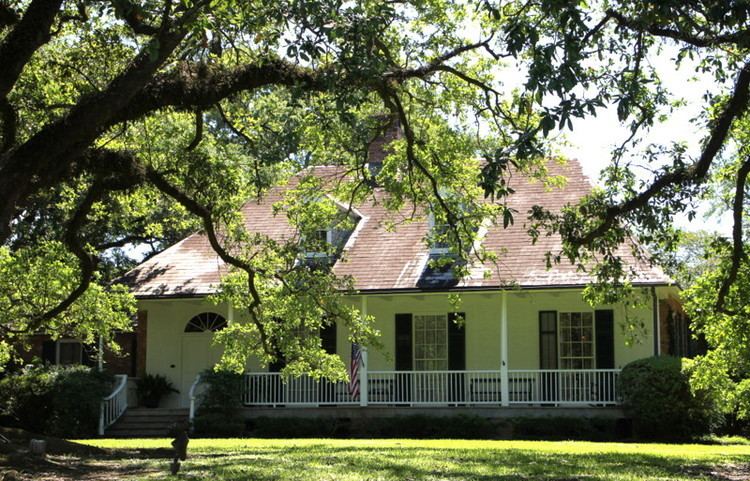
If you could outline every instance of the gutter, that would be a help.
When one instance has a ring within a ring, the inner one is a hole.
[[[586,284],[567,284],[565,285],[515,286],[503,286],[497,285],[493,286],[459,287],[432,289],[410,288],[393,288],[361,289],[353,291],[353,295],[378,295],[417,294],[421,295],[428,294],[457,293],[470,292],[527,291],[552,291],[582,289],[586,287]],[[213,293],[197,293],[187,294],[183,293],[172,295],[135,295],[136,299],[143,300],[178,299],[196,299],[206,297]],[[651,283],[633,283],[633,287],[650,287],[655,297],[655,287],[667,287],[675,284],[663,282]]]

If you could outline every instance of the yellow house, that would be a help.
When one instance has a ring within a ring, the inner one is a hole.
[[[388,213],[379,201],[353,206],[355,228],[342,236],[343,252],[331,267],[336,274],[353,277],[355,292],[348,300],[373,318],[382,336],[383,350],[363,350],[357,375],[359,389],[343,383],[318,382],[305,378],[283,381],[276,366],[262,367],[255,361],[248,362],[243,401],[246,406],[277,408],[332,406],[367,408],[377,406],[424,407],[479,406],[503,408],[514,406],[602,407],[618,404],[617,379],[621,367],[633,360],[670,351],[668,316],[676,309],[676,288],[660,269],[640,261],[624,249],[623,257],[636,274],[632,280],[647,300],[644,307],[626,312],[622,305],[589,306],[582,298],[582,290],[591,279],[571,265],[561,264],[547,270],[544,252],[559,250],[560,238],[543,237],[533,246],[522,221],[506,228],[490,225],[482,239],[486,249],[504,253],[497,262],[472,266],[471,275],[460,280],[431,268],[429,259],[442,253],[424,242],[431,228],[429,219],[385,228]],[[126,277],[139,301],[140,327],[145,333],[145,372],[167,376],[181,392],[166,400],[167,407],[184,408],[191,406],[200,373],[213,366],[222,353],[211,341],[214,332],[243,316],[227,305],[217,307],[204,299],[215,290],[226,268],[202,234],[193,234],[131,271]],[[510,206],[523,214],[537,204],[553,210],[577,201],[591,189],[576,160],[564,164],[550,163],[551,174],[565,176],[567,183],[552,189],[521,175],[514,175]],[[283,213],[276,214],[272,207],[295,182],[294,178],[288,185],[272,189],[262,202],[250,202],[242,208],[248,230],[281,240],[295,234]],[[349,361],[353,351],[342,325],[321,333],[322,346]],[[628,342],[622,329],[626,315],[644,327],[634,342]],[[312,175],[334,178],[342,174],[339,167],[316,167]],[[461,312],[457,314],[449,302],[449,293],[461,293]],[[376,187],[375,198],[387,195]],[[463,323],[451,322],[459,315]]]

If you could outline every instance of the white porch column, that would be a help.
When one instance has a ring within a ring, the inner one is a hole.
[[[232,323],[234,320],[234,309],[232,304],[230,303],[229,302],[227,309],[227,319],[228,323]]]
[[[509,388],[508,365],[508,330],[507,307],[507,293],[504,289],[501,293],[501,343],[500,347],[501,351],[501,405],[505,407],[509,406]]]
[[[366,347],[360,346],[361,352],[361,364],[359,367],[360,397],[360,406],[365,407],[368,405],[368,353]],[[367,298],[363,294],[361,297],[361,315],[364,322],[367,316]]]

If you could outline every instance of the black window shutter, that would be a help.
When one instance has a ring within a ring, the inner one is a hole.
[[[412,314],[395,314],[395,362],[397,371],[408,371],[412,370]]]
[[[557,369],[558,365],[557,344],[558,346],[557,331],[557,311],[539,311],[539,344],[540,369]]]
[[[321,344],[322,349],[328,354],[336,354],[337,335],[335,323],[331,323],[322,326],[320,330]]]
[[[51,340],[43,341],[42,348],[42,361],[47,364],[56,364],[56,342]]]
[[[464,325],[465,317],[465,313],[457,313],[453,312],[448,314],[448,370],[466,370],[466,365],[465,327]],[[461,326],[455,322],[458,317],[463,320]]]
[[[596,361],[596,368],[601,369],[613,369],[615,365],[614,358],[614,315],[612,310],[597,310],[595,313]]]

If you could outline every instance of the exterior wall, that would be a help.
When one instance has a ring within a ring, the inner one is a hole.
[[[106,349],[103,360],[105,370],[113,374],[126,374],[129,376],[134,376],[136,372],[135,365],[135,361],[137,354],[137,341],[134,333],[125,332],[115,334],[115,340],[122,350],[118,355]],[[24,363],[30,363],[38,361],[46,361],[44,358],[44,343],[51,340],[50,336],[46,335],[34,335],[30,341],[30,347],[20,355]],[[84,364],[97,366],[97,359],[93,353],[90,353],[94,356],[84,360]]]
[[[445,294],[369,296],[367,302],[368,314],[375,316],[377,327],[380,331],[384,350],[369,352],[370,370],[393,370],[393,351],[395,343],[395,313],[425,314],[434,313],[445,313],[458,310],[465,313],[466,347],[466,369],[471,370],[491,370],[500,369],[500,338],[501,296],[497,291],[462,294],[462,302],[458,309],[451,306]],[[553,291],[509,291],[507,297],[509,369],[539,369],[539,312],[548,310],[561,312],[594,311],[582,298],[580,290],[569,289]],[[615,318],[615,366],[619,368],[634,360],[654,355],[653,317],[651,308],[628,312],[627,315],[643,323],[644,331],[631,346],[626,345],[626,337],[622,328],[626,318],[625,309],[621,306],[600,306],[596,309],[613,309]],[[339,351],[349,360],[348,345],[341,346],[342,339],[346,342],[346,332],[339,332]]]
[[[424,314],[443,314],[456,311],[465,312],[466,370],[500,370],[501,294],[496,291],[463,293],[460,308],[453,307],[445,294],[367,295],[366,300],[367,313],[375,317],[376,327],[381,333],[382,350],[369,349],[368,358],[368,371],[393,370],[395,360],[395,315],[399,313]],[[232,320],[235,316],[224,306],[215,306],[202,299],[141,300],[139,307],[144,313],[147,335],[145,372],[167,376],[182,393],[169,396],[162,405],[166,407],[185,406],[187,393],[195,374],[185,375],[184,369],[195,370],[194,362],[203,363],[194,344],[185,344],[196,335],[184,333],[185,324],[194,316],[205,311],[217,312]],[[539,369],[539,311],[554,310],[559,312],[594,311],[582,299],[580,290],[569,289],[553,291],[508,291],[507,296],[509,369]],[[601,309],[613,308],[615,325],[614,340],[615,367],[620,368],[630,361],[654,355],[653,313],[650,307],[627,313],[642,323],[645,331],[632,346],[626,345],[622,326],[627,312],[620,306],[600,306]],[[351,348],[345,326],[337,326],[337,352],[349,363]],[[221,355],[220,347],[211,347],[211,361],[206,361],[201,370],[209,368]],[[265,371],[256,360],[249,360],[247,368],[250,372]],[[362,308],[362,297],[351,297],[352,306]],[[206,347],[211,343],[210,335],[204,339]],[[237,320],[242,321],[241,313],[237,313]]]

